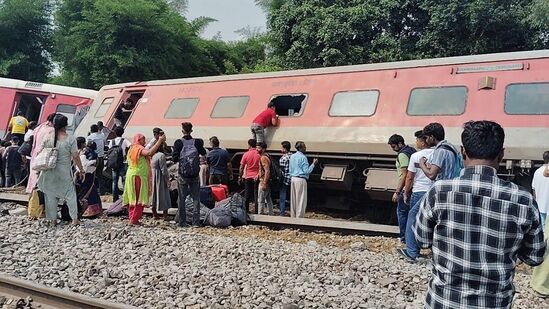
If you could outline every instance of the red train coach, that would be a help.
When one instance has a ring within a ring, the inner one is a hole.
[[[55,112],[61,113],[67,116],[69,120],[69,130],[73,131],[84,116],[93,100],[98,93],[97,91],[63,86],[23,81],[14,79],[0,78],[0,121],[0,137],[5,136],[11,117],[19,111],[23,111],[26,118],[30,121],[34,121],[41,122],[45,120],[48,114]]]
[[[129,96],[139,102],[127,116],[126,126],[127,137],[139,132],[149,135],[153,127],[163,127],[171,144],[181,135],[180,122],[191,121],[195,127],[193,135],[206,139],[214,135],[220,138],[223,147],[236,154],[233,163],[237,163],[239,153],[245,150],[247,139],[251,137],[250,126],[254,117],[264,109],[269,101],[274,101],[280,118],[280,126],[267,132],[270,152],[277,153],[282,141],[306,141],[310,157],[319,157],[321,164],[315,170],[311,182],[312,187],[322,187],[317,196],[323,197],[333,190],[347,191],[336,196],[362,201],[365,193],[370,199],[387,199],[395,186],[394,154],[387,144],[388,137],[395,133],[403,135],[408,143],[414,144],[414,132],[430,122],[441,122],[445,127],[448,140],[459,145],[462,123],[474,119],[487,119],[496,121],[506,128],[505,157],[500,173],[520,183],[527,183],[531,178],[532,168],[539,163],[542,153],[549,145],[543,143],[549,138],[549,50],[470,56],[265,73],[139,82],[104,86],[76,134],[85,134],[91,124],[101,120],[112,127],[114,110]]]

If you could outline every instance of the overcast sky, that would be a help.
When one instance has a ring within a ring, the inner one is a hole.
[[[219,21],[213,22],[207,27],[202,35],[205,38],[211,38],[221,31],[222,40],[228,41],[241,39],[234,31],[247,26],[256,27],[260,27],[263,33],[266,29],[266,18],[265,14],[260,8],[255,5],[253,0],[189,0],[189,4],[187,16],[190,20],[200,16],[205,16],[214,18]]]

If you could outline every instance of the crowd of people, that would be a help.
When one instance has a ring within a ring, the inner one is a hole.
[[[425,303],[427,308],[451,308],[474,307],[505,308],[511,306],[514,293],[513,278],[518,260],[535,267],[531,286],[541,295],[549,296],[549,259],[544,262],[547,247],[543,229],[549,234],[549,224],[546,219],[549,208],[549,150],[543,154],[544,165],[535,172],[532,187],[534,193],[498,176],[497,171],[503,158],[505,133],[499,124],[489,121],[472,121],[465,124],[461,137],[461,151],[445,140],[445,128],[439,123],[431,123],[415,133],[415,148],[407,145],[403,137],[396,134],[390,137],[388,143],[397,154],[396,165],[398,180],[396,191],[392,198],[397,205],[397,214],[402,248],[396,251],[407,261],[414,264],[420,256],[422,248],[432,248],[433,273]],[[20,119],[10,121],[11,139],[1,150],[3,179],[6,185],[18,184],[25,169],[28,176],[27,193],[37,189],[44,195],[46,220],[57,222],[59,204],[66,206],[65,216],[77,224],[80,218],[98,216],[102,210],[100,195],[110,190],[115,202],[120,200],[128,210],[130,224],[139,225],[145,207],[152,206],[154,218],[161,212],[166,221],[172,204],[170,190],[173,182],[177,182],[179,226],[187,227],[186,200],[192,201],[192,226],[200,226],[201,187],[212,185],[228,185],[234,178],[231,154],[220,146],[220,140],[215,136],[208,138],[210,148],[204,145],[204,140],[193,136],[193,125],[189,122],[181,123],[182,135],[170,148],[166,143],[166,135],[162,129],[155,127],[148,143],[144,134],[136,134],[131,141],[124,137],[124,128],[116,125],[111,131],[100,122],[91,126],[89,136],[75,138],[67,133],[67,117],[52,113],[45,122],[37,126]],[[307,205],[307,179],[319,163],[315,158],[310,165],[306,155],[307,147],[303,141],[297,141],[294,145],[296,151],[292,154],[290,141],[281,142],[281,156],[275,165],[275,159],[268,154],[265,133],[268,128],[279,124],[274,105],[270,105],[253,120],[248,148],[241,158],[237,182],[244,187],[245,207],[249,213],[274,215],[272,191],[279,191],[279,215],[286,215],[287,198],[289,194],[291,217],[304,217]],[[56,148],[56,164],[38,172],[32,168],[42,153]],[[171,176],[168,167],[173,163],[178,163],[178,172]],[[31,142],[26,154],[21,154],[22,144]],[[110,170],[110,180],[103,176]],[[120,181],[124,185],[121,193],[119,188]]]
[[[532,288],[542,297],[549,297],[549,259],[543,260],[547,253],[547,241],[543,237],[549,233],[549,224],[545,220],[549,204],[549,151],[542,154],[545,164],[536,171],[532,185],[533,194],[508,180],[498,177],[497,171],[503,159],[505,132],[499,124],[489,121],[473,121],[465,123],[461,136],[462,148],[459,152],[454,146],[446,141],[444,127],[438,123],[430,123],[422,130],[415,133],[417,150],[405,144],[404,138],[396,134],[390,137],[388,143],[397,154],[398,187],[392,199],[397,205],[397,215],[403,248],[397,250],[401,257],[414,264],[420,255],[420,248],[432,248],[433,275],[429,283],[425,308],[511,308],[514,292],[513,277],[518,260],[535,267],[532,278]]]

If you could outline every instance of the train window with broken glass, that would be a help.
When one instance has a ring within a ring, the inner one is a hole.
[[[351,91],[339,92],[334,95],[329,112],[329,116],[371,116],[375,113],[379,96],[379,90],[362,90],[360,91]]]
[[[464,113],[468,94],[467,87],[463,86],[450,86],[448,87],[415,88],[411,91],[408,103],[407,110],[407,115],[418,116],[451,115],[460,115]]]
[[[525,83],[521,84],[511,84],[506,87],[504,105],[505,112],[508,114],[523,115],[536,115],[549,114],[549,83]]]
[[[243,115],[247,105],[249,101],[249,96],[233,96],[229,97],[220,97],[217,101],[211,113],[211,118],[239,118]]]
[[[307,94],[284,94],[280,95],[276,95],[271,98],[270,102],[274,103],[276,114],[283,117],[297,117],[301,116],[304,109],[307,98]]]
[[[171,103],[166,112],[164,116],[165,119],[180,119],[191,118],[194,113],[199,102],[199,98],[175,98]]]

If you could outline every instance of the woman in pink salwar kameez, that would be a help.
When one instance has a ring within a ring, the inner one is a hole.
[[[43,123],[36,127],[33,133],[33,148],[31,154],[30,165],[32,168],[33,161],[37,154],[42,150],[41,147],[44,137],[51,135],[54,130],[53,123],[53,119],[57,113],[53,113],[47,117],[47,121]],[[36,187],[38,179],[38,173],[30,168],[30,170],[28,178],[28,182],[26,190],[27,193],[32,193],[33,189]]]

